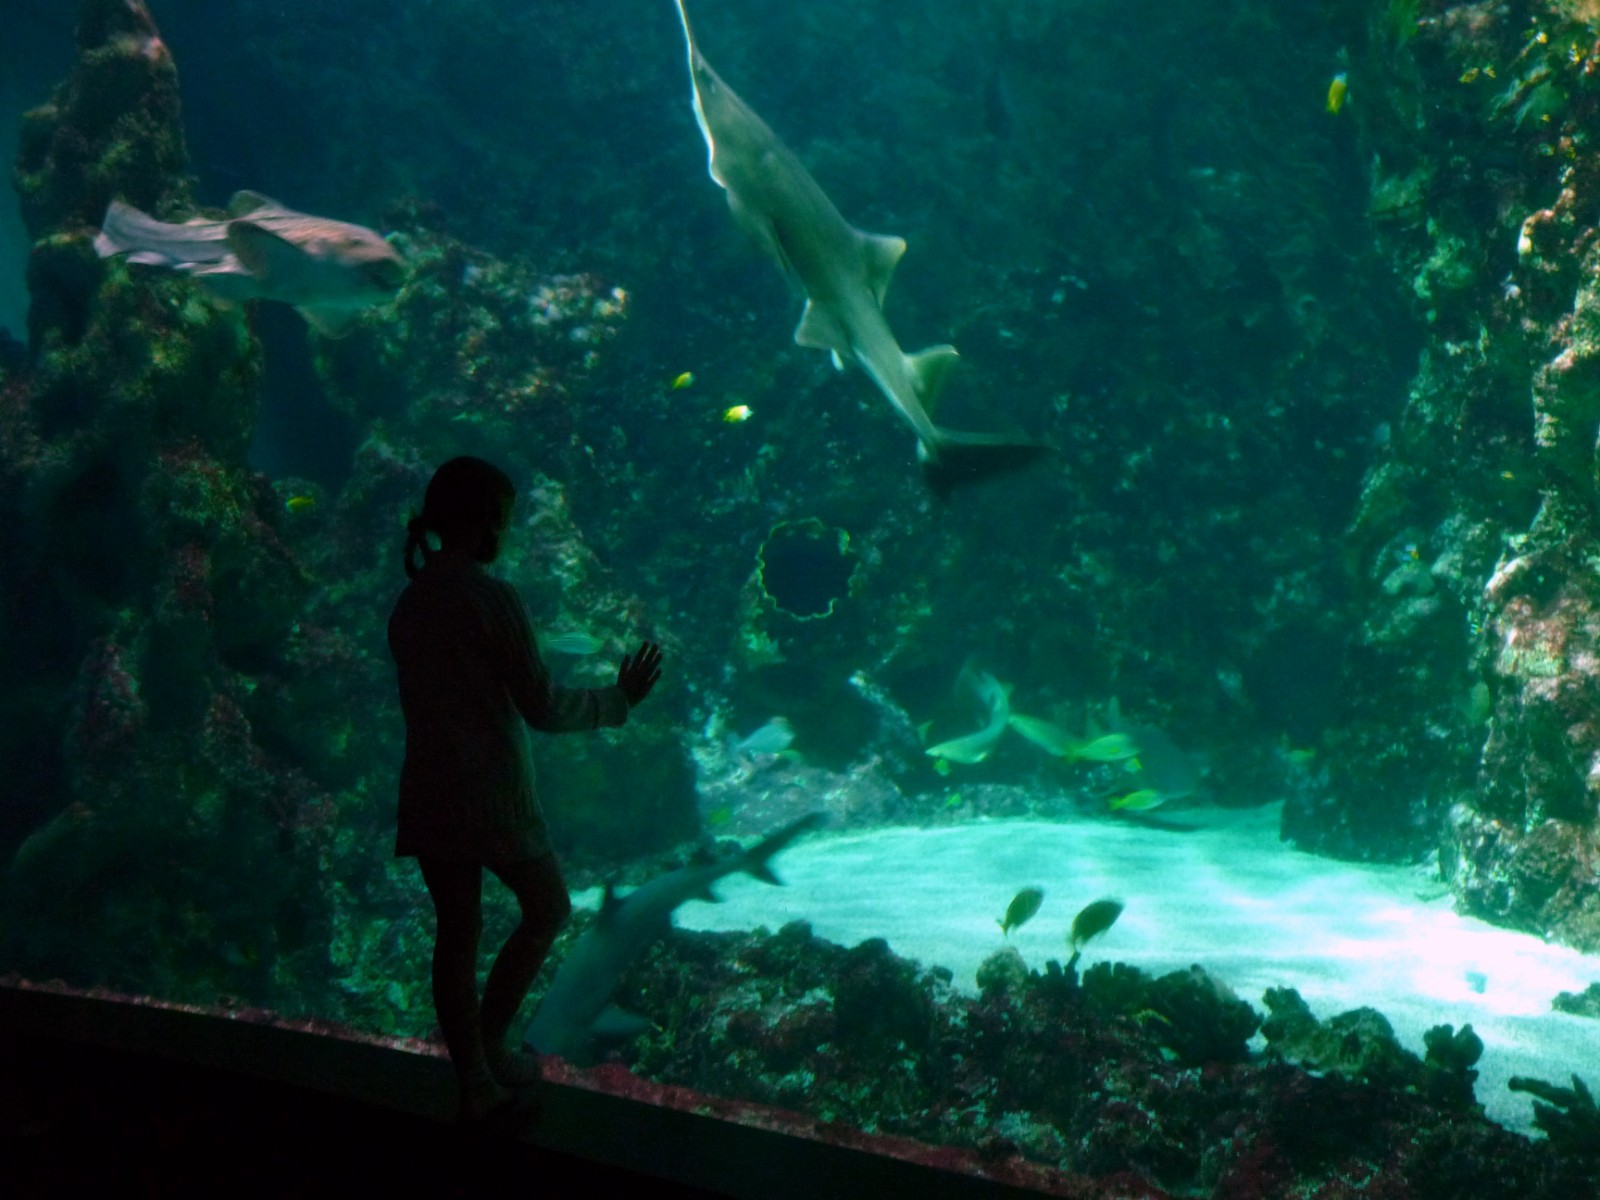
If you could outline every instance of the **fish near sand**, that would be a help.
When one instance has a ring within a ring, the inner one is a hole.
[[[768,884],[781,884],[767,862],[801,835],[823,824],[825,816],[814,812],[777,831],[746,851],[713,861],[698,862],[660,876],[619,899],[608,883],[600,911],[560,964],[555,977],[524,1034],[524,1045],[539,1053],[572,1058],[585,1054],[593,1037],[633,1037],[651,1028],[648,1021],[609,1004],[620,978],[641,952],[671,928],[674,910],[688,900],[717,901],[711,885],[725,876],[741,870]]]
[[[1124,905],[1118,899],[1104,898],[1093,902],[1086,906],[1075,916],[1069,936],[1070,945],[1075,959],[1085,943],[1109,930],[1121,915]]]
[[[192,219],[182,223],[164,223],[118,200],[111,201],[94,245],[101,258],[127,253],[128,261],[175,270],[198,280],[211,296],[226,304],[258,299],[279,301],[293,306],[317,332],[329,337],[341,337],[364,309],[389,302],[405,280],[403,257],[379,233],[365,227],[292,210],[256,192],[240,191],[230,200],[227,220]]]
[[[676,0],[686,40],[694,110],[708,149],[710,177],[725,190],[734,221],[767,255],[806,302],[794,339],[799,345],[830,351],[837,367],[852,361],[864,371],[916,434],[919,458],[930,486],[941,496],[956,485],[1024,465],[1049,451],[1045,444],[1009,435],[963,432],[936,426],[929,413],[958,354],[952,346],[938,345],[909,356],[902,351],[883,314],[882,305],[893,271],[906,247],[903,238],[868,234],[850,226],[798,159],[756,113],[737,96],[708,64],[695,43],[683,0]]]
[[[1044,895],[1043,889],[1036,887],[1028,887],[1019,891],[1010,903],[1003,918],[997,922],[1001,927],[1003,935],[1008,937],[1010,929],[1022,926],[1039,911]]]

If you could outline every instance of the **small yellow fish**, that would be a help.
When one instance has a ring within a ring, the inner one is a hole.
[[[1157,789],[1144,788],[1110,799],[1109,807],[1114,811],[1142,812],[1158,807],[1163,803],[1165,796]]]
[[[727,408],[722,414],[722,420],[726,423],[735,424],[745,422],[753,416],[753,411],[748,405],[738,404]]]
[[[1347,73],[1340,72],[1332,78],[1328,87],[1326,99],[1326,111],[1330,114],[1336,114],[1340,112],[1346,100],[1348,89]]]
[[[1124,732],[1104,734],[1072,747],[1065,756],[1070,759],[1107,763],[1128,760],[1136,757],[1139,751],[1136,743]]]
[[[300,513],[314,508],[317,502],[314,496],[301,494],[289,497],[285,502],[285,509],[291,513]]]
[[[943,776],[947,776],[951,773],[952,767],[949,759],[941,757],[937,757],[933,763],[933,767],[937,774]]]
[[[672,380],[671,387],[672,390],[682,390],[692,386],[695,380],[694,374],[689,371],[684,371],[678,375]]]
[[[1480,68],[1476,67],[1472,67],[1465,71],[1459,78],[1459,82],[1465,84],[1469,84],[1477,80],[1480,74]]]

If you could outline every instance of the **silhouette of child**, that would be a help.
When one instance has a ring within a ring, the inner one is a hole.
[[[622,725],[660,676],[660,647],[647,642],[621,662],[615,686],[585,689],[555,687],[541,659],[527,613],[515,589],[483,569],[496,559],[512,513],[516,490],[502,470],[479,458],[459,457],[440,465],[426,489],[422,513],[409,521],[404,563],[409,580],[387,624],[406,727],[406,749],[399,787],[397,856],[416,856],[438,917],[431,981],[437,1015],[459,1084],[458,1120],[482,1123],[516,1109],[513,1090],[538,1083],[538,1061],[506,1045],[510,1027],[571,906],[536,795],[526,725],[553,734]],[[522,919],[494,960],[480,1003],[475,969],[482,930],[481,887],[486,866],[518,897]],[[441,541],[436,551],[427,542],[430,531]]]

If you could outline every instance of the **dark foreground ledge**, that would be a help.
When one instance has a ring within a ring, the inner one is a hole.
[[[732,1102],[647,1083],[614,1068],[583,1073],[559,1068],[547,1088],[542,1120],[516,1138],[469,1137],[447,1123],[454,1099],[450,1068],[435,1046],[376,1038],[316,1022],[279,1020],[270,1014],[199,1009],[12,981],[0,985],[0,1181],[8,1197],[60,1196],[110,1188],[123,1195],[305,1196],[378,1194],[452,1196],[524,1180],[543,1196],[749,1197],[758,1200],[918,1197],[964,1200],[1011,1200],[1031,1195],[1101,1195],[1082,1181],[1023,1164],[980,1164],[952,1151],[825,1125],[779,1110]]]

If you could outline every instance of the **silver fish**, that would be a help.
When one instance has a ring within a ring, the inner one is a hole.
[[[539,643],[541,651],[578,657],[590,656],[599,653],[605,646],[604,640],[586,632],[580,631],[568,631],[541,637]]]
[[[756,754],[777,755],[790,747],[795,737],[794,730],[786,718],[780,716],[773,718],[736,743],[734,747],[735,751],[742,754]]]

